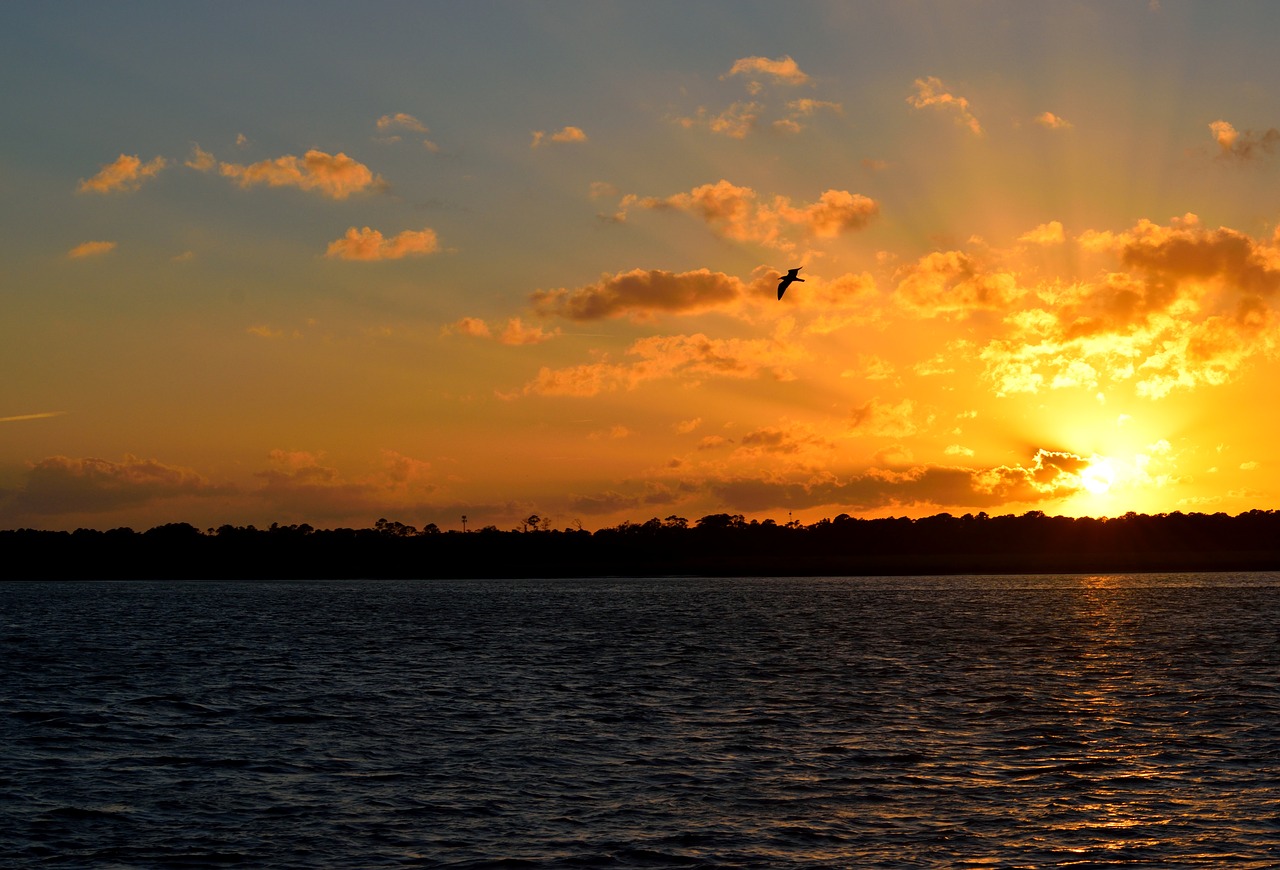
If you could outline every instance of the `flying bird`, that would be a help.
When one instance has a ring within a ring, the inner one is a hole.
[[[797,276],[798,271],[804,267],[799,267],[788,270],[787,274],[781,277],[778,286],[778,299],[781,300],[787,288],[794,282],[803,282],[806,280]]]

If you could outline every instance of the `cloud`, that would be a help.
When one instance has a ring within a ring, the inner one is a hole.
[[[735,101],[721,112],[714,114],[710,113],[703,107],[699,107],[694,116],[677,118],[677,123],[687,129],[697,126],[705,126],[714,133],[737,139],[742,139],[752,132],[765,108],[763,104],[752,101]]]
[[[681,273],[658,270],[636,269],[604,277],[598,282],[575,289],[537,290],[530,298],[535,311],[543,315],[552,315],[578,321],[587,321],[626,316],[641,320],[649,319],[657,312],[688,314],[723,307],[739,298],[743,292],[743,283],[735,277],[705,269]]]
[[[1063,130],[1070,129],[1074,126],[1070,122],[1051,112],[1046,111],[1036,117],[1034,122],[1048,129],[1057,130]]]
[[[71,458],[64,456],[51,456],[31,464],[20,487],[5,494],[9,510],[21,514],[53,515],[85,512],[94,513],[181,496],[218,494],[224,490],[210,484],[203,476],[190,469],[127,455],[119,462],[95,458]]]
[[[562,334],[559,328],[548,331],[539,326],[529,326],[524,324],[521,318],[513,317],[509,319],[505,328],[496,335],[487,323],[481,319],[472,317],[464,317],[441,330],[445,334],[456,334],[476,338],[489,339],[494,338],[504,344],[512,346],[538,344],[558,337]]]
[[[723,78],[742,75],[751,77],[760,76],[767,76],[777,81],[792,85],[806,84],[811,78],[801,70],[796,62],[789,56],[784,56],[775,60],[758,56],[737,59]]]
[[[1144,218],[1126,232],[1088,231],[1078,239],[1082,248],[1109,261],[1094,278],[1070,284],[1045,283],[1020,295],[1003,318],[1009,335],[990,341],[979,353],[999,394],[1035,393],[1048,389],[1081,388],[1097,391],[1117,382],[1131,382],[1137,395],[1158,400],[1174,391],[1228,383],[1251,358],[1277,353],[1275,304],[1280,287],[1280,252],[1273,240],[1259,241],[1230,228],[1208,229],[1191,213],[1162,226]]]
[[[746,512],[782,509],[799,509],[829,506],[834,510],[861,512],[888,509],[994,508],[1002,505],[1042,503],[1066,498],[1084,489],[1081,475],[1090,461],[1075,454],[1038,450],[1026,465],[973,468],[957,466],[922,465],[896,470],[873,468],[862,473],[841,477],[828,473],[813,474],[804,479],[733,477],[708,480],[704,486],[729,509]]]
[[[497,339],[502,343],[508,345],[520,345],[539,344],[557,337],[562,333],[558,327],[548,332],[539,326],[526,326],[518,316],[509,319],[507,325]]]
[[[0,417],[0,423],[28,421],[32,420],[45,419],[63,416],[68,412],[62,411],[54,411],[52,412],[42,412],[4,417]]]
[[[943,83],[938,77],[931,76],[915,80],[916,94],[907,98],[907,102],[915,108],[933,107],[941,110],[955,112],[957,124],[966,128],[976,135],[983,135],[983,130],[978,120],[971,111],[969,101],[963,97],[956,96],[946,91]]]
[[[95,193],[104,194],[117,191],[135,191],[147,180],[153,178],[166,167],[168,161],[159,156],[144,164],[136,155],[121,154],[113,163],[103,165],[99,173],[91,178],[80,180],[77,189],[81,193]]]
[[[353,226],[348,229],[344,238],[333,241],[328,246],[325,257],[361,261],[393,260],[411,256],[422,256],[436,252],[439,248],[436,233],[429,227],[419,231],[406,230],[389,239],[383,237],[382,233],[367,226],[359,230]]]
[[[206,172],[214,169],[217,165],[217,161],[213,154],[204,150],[197,144],[193,144],[192,156],[184,161],[184,165],[197,171]]]
[[[425,134],[429,132],[428,128],[420,121],[410,114],[400,112],[393,114],[385,114],[376,121],[376,126],[379,131],[384,132],[396,129],[404,129],[419,133]]]
[[[1062,244],[1065,240],[1064,228],[1061,222],[1055,220],[1042,224],[1020,236],[1017,240],[1040,245],[1051,245]]]
[[[1226,120],[1217,120],[1208,125],[1212,136],[1219,146],[1219,158],[1243,161],[1250,161],[1272,153],[1280,144],[1280,130],[1271,128],[1261,133],[1249,130],[1242,133]]]
[[[702,423],[702,418],[698,417],[689,420],[681,421],[675,424],[674,428],[677,433],[682,434],[687,434],[691,433],[699,427]]]
[[[86,241],[74,247],[68,251],[66,256],[71,259],[80,259],[104,254],[113,250],[117,247],[117,243],[113,241]]]
[[[851,415],[851,430],[852,434],[894,438],[902,438],[917,434],[925,426],[934,422],[931,414],[923,424],[918,420],[915,403],[912,399],[905,399],[895,405],[884,403],[878,398],[873,398],[863,404],[853,409]]]
[[[220,163],[219,170],[221,175],[235,181],[242,189],[264,184],[270,187],[294,187],[308,191],[314,191],[336,200],[344,200],[353,194],[380,188],[386,183],[366,166],[342,153],[333,155],[314,149],[306,152],[302,158],[290,155],[247,165]]]
[[[523,387],[525,395],[589,397],[604,392],[635,388],[648,381],[673,377],[702,376],[744,378],[769,377],[778,380],[794,380],[790,366],[808,358],[808,354],[801,348],[782,339],[713,339],[700,333],[692,335],[655,336],[637,340],[625,351],[628,356],[636,358],[634,362],[613,363],[606,359],[599,362],[557,369],[543,367],[535,378]]]
[[[553,143],[571,143],[586,142],[589,138],[581,128],[574,126],[566,126],[548,136],[544,131],[533,131],[532,135],[531,148],[537,148],[549,141]]]
[[[1004,310],[1023,294],[1013,273],[1005,270],[985,268],[975,257],[959,251],[939,251],[925,255],[915,263],[901,267],[894,273],[899,297],[906,306],[921,315],[930,317],[955,313],[964,315],[980,310]]]
[[[446,334],[455,334],[478,338],[491,338],[491,331],[483,319],[471,317],[464,317],[443,329]]]
[[[860,229],[868,224],[879,212],[879,204],[864,195],[833,189],[824,191],[817,202],[794,207],[788,197],[776,196],[769,202],[760,202],[756,191],[721,180],[715,183],[701,185],[688,192],[660,198],[627,195],[619,205],[622,212],[634,207],[652,210],[679,210],[698,217],[720,235],[733,240],[751,242],[771,247],[786,248],[792,244],[783,236],[784,230],[795,226],[815,238],[831,238]]]

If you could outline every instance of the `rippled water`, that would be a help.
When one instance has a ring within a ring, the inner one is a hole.
[[[1280,851],[1280,576],[1252,574],[818,579],[707,579],[250,583],[61,583],[0,585],[0,851],[5,866],[132,867],[531,867],[1278,866]]]

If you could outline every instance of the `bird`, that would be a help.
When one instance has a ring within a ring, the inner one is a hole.
[[[788,270],[787,274],[781,277],[778,286],[778,299],[781,300],[786,290],[791,283],[796,282],[803,282],[806,280],[797,276],[798,271],[804,267],[799,267]]]

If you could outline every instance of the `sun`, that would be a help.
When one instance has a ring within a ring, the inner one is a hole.
[[[1081,485],[1088,491],[1094,495],[1102,495],[1108,492],[1115,480],[1116,476],[1115,470],[1110,459],[1096,454],[1090,457],[1089,463],[1080,473]]]

